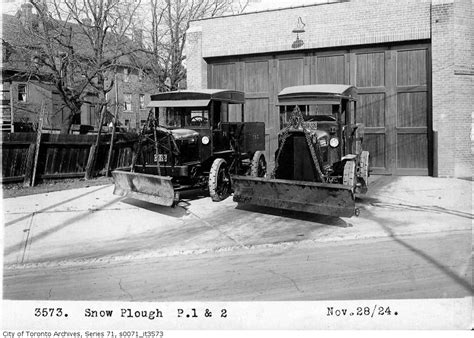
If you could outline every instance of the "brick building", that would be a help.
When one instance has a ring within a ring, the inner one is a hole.
[[[286,86],[316,83],[343,83],[356,85],[359,90],[358,112],[366,126],[366,146],[371,154],[371,163],[374,173],[400,175],[421,175],[467,177],[472,176],[471,133],[474,94],[473,79],[474,24],[472,0],[354,0],[340,1],[200,20],[192,22],[187,37],[187,60],[188,88],[228,88],[242,90],[246,93],[246,119],[266,122],[266,156],[272,158],[277,145],[278,111],[275,106],[277,93]],[[296,27],[304,32],[294,33]]]

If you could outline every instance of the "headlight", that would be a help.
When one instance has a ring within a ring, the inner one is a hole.
[[[337,138],[331,138],[330,141],[330,146],[334,148],[338,146],[339,144],[339,139]]]
[[[209,141],[209,137],[205,136],[203,136],[201,142],[202,140],[202,144],[206,145],[208,144],[210,140]]]

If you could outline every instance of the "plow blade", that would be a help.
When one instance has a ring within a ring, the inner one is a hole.
[[[175,200],[175,194],[172,183],[172,178],[168,176],[161,176],[127,171],[127,170],[120,169],[112,171],[115,185],[113,194],[122,196],[126,196],[152,203],[165,206],[172,206]]]
[[[339,184],[328,184],[311,182],[261,178],[245,176],[232,176],[232,180],[234,191],[234,195],[233,200],[237,202],[269,207],[334,216],[350,217],[354,215],[355,211],[355,199],[351,187]]]

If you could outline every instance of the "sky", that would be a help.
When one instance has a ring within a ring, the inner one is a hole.
[[[21,5],[22,1],[16,0],[2,0],[2,12],[4,13],[11,14],[15,14],[16,11],[20,5]]]
[[[247,8],[246,12],[250,12],[266,10],[270,9],[292,7],[317,3],[321,3],[328,2],[328,0],[250,0],[249,6]],[[9,14],[15,14],[18,9],[22,3],[27,2],[27,0],[2,0],[2,12]]]
[[[249,6],[246,11],[248,12],[259,11],[278,8],[296,7],[297,6],[319,3],[331,2],[331,0],[250,0]]]

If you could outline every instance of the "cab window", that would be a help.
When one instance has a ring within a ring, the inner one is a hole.
[[[200,126],[209,127],[209,110],[204,108],[202,109],[198,108],[176,107],[159,107],[158,114],[159,124],[163,126],[174,128],[197,127],[202,127]]]
[[[323,121],[336,121],[337,113],[339,109],[339,105],[325,104],[316,104],[312,105],[300,105],[298,106],[303,116],[304,121],[312,122]],[[286,106],[280,106],[280,129],[281,129],[288,125],[290,121],[292,114],[296,106],[294,105],[288,105]]]
[[[206,110],[199,110],[191,109],[193,110],[189,110],[189,115],[186,111],[185,115],[186,117],[185,122],[185,126],[188,127],[205,126],[209,126],[209,112],[206,108]]]

